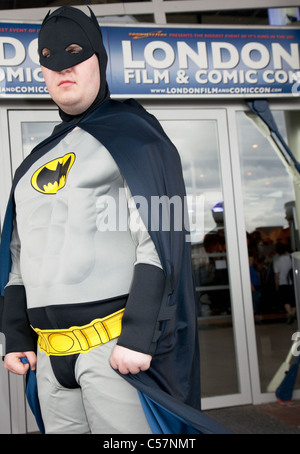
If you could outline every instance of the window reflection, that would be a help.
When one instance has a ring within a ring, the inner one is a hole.
[[[239,135],[239,145],[241,160],[241,170],[243,190],[244,210],[249,258],[249,265],[254,303],[254,314],[266,317],[257,317],[258,320],[266,319],[270,313],[281,313],[282,308],[275,291],[274,263],[277,257],[276,247],[279,243],[284,245],[287,252],[292,252],[291,237],[289,222],[287,218],[287,209],[294,204],[294,193],[292,181],[283,163],[269,142],[247,117],[244,113],[240,112],[237,115],[237,120]],[[275,112],[274,116],[282,134],[285,136],[285,125],[283,112]]]
[[[239,393],[236,364],[234,338],[231,313],[231,302],[227,263],[226,228],[224,221],[224,212],[225,208],[219,163],[218,123],[214,120],[197,120],[181,121],[173,120],[161,122],[164,129],[179,151],[181,158],[188,199],[188,206],[191,229],[192,259],[197,302],[199,334],[201,367],[201,388],[203,397]],[[222,369],[222,376],[217,372]]]
[[[261,385],[262,392],[275,390],[268,389],[270,382],[280,365],[284,360],[291,346],[291,337],[297,326],[295,316],[291,317],[290,313],[295,314],[295,309],[291,309],[295,303],[292,283],[288,276],[291,270],[290,254],[298,248],[297,239],[298,235],[295,231],[295,197],[292,179],[279,154],[274,149],[269,141],[261,133],[250,119],[242,112],[238,112],[236,116],[239,144],[244,207],[244,213],[249,261],[249,272],[251,288],[252,306],[255,321],[256,337]],[[283,112],[272,112],[282,136],[286,139],[286,130]],[[278,284],[278,272],[284,268],[281,284],[285,285],[285,294]],[[285,264],[279,266],[284,260]],[[288,301],[285,299],[288,293]]]
[[[33,148],[46,138],[51,134],[54,128],[59,122],[52,122],[46,121],[44,122],[22,122],[21,125],[22,136],[23,156],[24,158],[29,155]]]

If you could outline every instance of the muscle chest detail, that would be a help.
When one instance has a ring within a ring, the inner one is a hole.
[[[103,224],[108,198],[114,200],[116,206],[125,205],[117,211],[127,216],[127,200],[119,197],[120,189],[124,189],[124,180],[110,153],[93,137],[77,127],[54,148],[37,161],[20,180],[15,190],[16,210],[18,229],[21,245],[21,266],[23,278],[29,294],[29,304],[35,307],[40,304],[38,300],[46,287],[49,293],[53,292],[50,303],[74,303],[75,294],[81,302],[85,300],[92,301],[128,293],[135,259],[135,247],[129,229],[119,232],[100,229]],[[115,277],[110,277],[111,270],[120,274],[119,285],[113,285]]]

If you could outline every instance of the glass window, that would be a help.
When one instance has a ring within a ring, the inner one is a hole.
[[[226,242],[226,228],[223,213],[223,203],[224,199],[220,168],[220,145],[218,139],[218,123],[214,120],[173,120],[171,121],[161,121],[162,126],[177,148],[181,157],[186,188],[191,231],[193,269],[198,309],[198,317],[201,369],[201,383],[202,397],[233,394],[239,392],[236,364],[236,358],[231,310],[231,301]]]
[[[55,126],[59,122],[43,122],[21,122],[22,139],[23,153],[23,157],[25,157],[30,154],[30,153],[34,147],[51,134]]]
[[[167,18],[167,23],[176,23],[187,24],[192,23],[197,24],[228,25],[232,24],[241,25],[269,25],[268,13],[268,9],[254,9],[232,10],[223,10],[221,9],[216,11],[205,11],[197,10],[189,12],[174,12],[165,14]]]
[[[153,23],[155,22],[153,14],[141,14],[137,15],[132,15],[132,16],[137,22],[146,23]]]
[[[291,346],[291,336],[297,330],[296,317],[290,314],[295,314],[295,301],[292,283],[288,275],[291,265],[286,265],[290,260],[290,255],[295,249],[295,245],[292,225],[289,221],[295,205],[295,197],[292,179],[280,153],[275,151],[272,141],[267,139],[244,112],[238,112],[236,117],[239,143],[245,221],[249,260],[249,273],[251,286],[252,306],[255,322],[256,337],[261,387],[261,392],[276,391],[270,388],[271,381],[277,370],[285,359]],[[283,137],[287,140],[284,111],[276,111],[273,115]],[[285,265],[289,268],[283,271]]]

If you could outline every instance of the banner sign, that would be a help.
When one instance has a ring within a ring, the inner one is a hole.
[[[300,28],[236,28],[232,27],[216,28],[146,27],[137,25],[131,26],[101,26],[104,42],[108,55],[108,65],[107,78],[112,96],[120,97],[205,97],[251,97],[300,96]],[[0,23],[0,97],[42,97],[49,96],[39,66],[37,50],[37,40],[40,24],[24,24]]]

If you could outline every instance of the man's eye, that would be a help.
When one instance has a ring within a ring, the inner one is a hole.
[[[51,56],[51,50],[47,48],[43,48],[42,51],[42,53],[43,57],[48,58]]]
[[[73,54],[77,54],[81,52],[84,49],[81,46],[76,44],[73,44],[69,46],[65,49],[66,51],[67,52]]]

